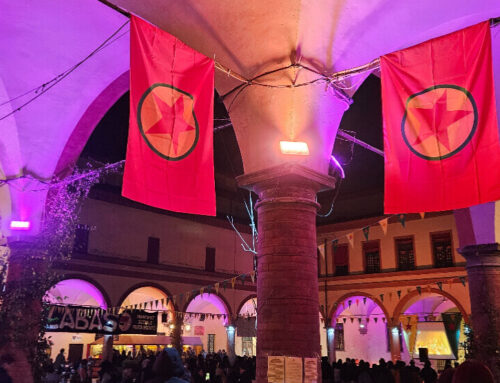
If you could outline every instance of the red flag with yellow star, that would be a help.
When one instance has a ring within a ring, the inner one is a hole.
[[[214,84],[214,61],[197,52],[166,32],[132,15],[131,19],[130,112],[130,124],[122,193],[127,198],[152,206],[168,210],[192,214],[215,215],[215,195],[213,153],[213,106]]]
[[[383,105],[385,168],[385,213],[416,213],[457,209],[500,199],[500,149],[493,80],[490,27],[487,21],[394,53],[381,57],[382,101]]]

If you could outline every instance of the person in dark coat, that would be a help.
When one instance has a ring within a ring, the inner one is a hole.
[[[424,368],[421,370],[420,374],[422,379],[424,383],[436,383],[437,379],[437,375],[436,370],[432,369],[430,361],[427,360],[424,365]]]

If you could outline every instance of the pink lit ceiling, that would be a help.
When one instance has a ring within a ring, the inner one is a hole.
[[[332,72],[366,63],[381,55],[500,15],[500,3],[496,0],[424,0],[416,2],[372,0],[309,1],[289,0],[196,0],[174,1],[152,0],[112,0],[115,4],[156,24],[199,51],[248,77],[287,65],[294,59],[324,72]],[[90,59],[52,89],[10,117],[0,121],[0,172],[11,177],[25,172],[41,178],[49,178],[56,172],[65,170],[78,156],[92,130],[106,111],[128,88],[127,73],[129,65],[128,34],[124,34]],[[96,0],[64,1],[0,0],[0,52],[0,117],[19,107],[34,93],[9,101],[48,81],[83,59],[128,19]],[[321,84],[293,89],[275,89],[251,87],[243,91],[230,110],[246,173],[291,160],[279,154],[278,145],[281,138],[307,141],[311,155],[301,160],[303,164],[320,172],[326,172],[338,125],[346,106]],[[10,196],[0,195],[3,231],[10,219],[29,219],[36,226],[44,206],[46,192],[32,192],[40,186],[36,181],[20,181],[9,188]],[[292,76],[304,81],[312,78],[310,73],[290,70],[265,79],[274,84],[290,83]],[[224,74],[216,73],[216,89],[222,94],[239,83]],[[494,66],[500,74],[500,27],[493,31]],[[345,84],[347,93],[352,94],[363,79],[363,75]]]
[[[78,279],[68,279],[60,282],[48,291],[44,299],[45,301],[56,304],[60,303],[76,305],[91,306],[98,306],[106,309],[107,305],[102,293],[97,287],[86,281]]]

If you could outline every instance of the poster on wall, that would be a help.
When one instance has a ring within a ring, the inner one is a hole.
[[[157,332],[157,321],[158,317],[157,313],[149,313],[143,310],[128,310],[118,314],[112,314],[101,309],[76,306],[66,306],[50,305],[46,328],[46,332],[66,332],[87,333],[110,334],[132,334],[155,335]]]
[[[204,334],[204,326],[195,326],[194,329],[194,335],[203,336]]]
[[[302,357],[285,357],[285,379],[286,383],[302,383],[302,377],[303,373],[302,366]]]
[[[285,367],[285,357],[281,356],[268,356],[268,383],[284,383]]]
[[[318,379],[318,362],[317,358],[304,358],[304,383],[317,383]]]

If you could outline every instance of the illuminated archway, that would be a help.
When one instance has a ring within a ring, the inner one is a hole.
[[[413,358],[418,358],[420,348],[426,348],[430,359],[458,359],[462,361],[464,357],[464,350],[459,345],[465,341],[465,327],[468,322],[469,318],[464,308],[457,299],[448,293],[437,289],[427,289],[421,292],[415,291],[407,294],[398,304],[394,312],[394,318],[400,318],[404,339],[405,346],[401,355],[402,359],[407,361]]]
[[[186,304],[184,311],[188,313],[194,313],[191,315],[186,315],[184,321],[184,336],[189,336],[198,337],[201,341],[203,345],[203,349],[208,352],[212,351],[227,350],[227,338],[226,325],[233,325],[230,307],[223,296],[213,293],[204,293],[193,296]]]
[[[332,327],[334,327],[334,334],[336,346],[336,357],[341,359],[350,358],[362,360],[372,363],[376,363],[381,357],[390,361],[389,342],[387,328],[387,322],[389,318],[385,306],[376,298],[367,293],[355,292],[343,296],[336,301],[331,311]]]
[[[44,301],[53,304],[98,307],[106,310],[109,301],[104,291],[93,283],[89,282],[88,278],[84,279],[70,278],[61,281],[55,285],[48,291],[44,297]],[[51,358],[55,359],[60,349],[65,348],[66,356],[76,359],[88,357],[88,347],[95,339],[95,334],[68,332],[47,332],[46,337],[52,345],[51,348]],[[83,345],[82,347],[76,345]]]
[[[257,320],[257,295],[252,294],[240,303],[237,313],[236,326],[235,351],[237,355],[256,356],[256,346],[257,336],[256,332]]]

